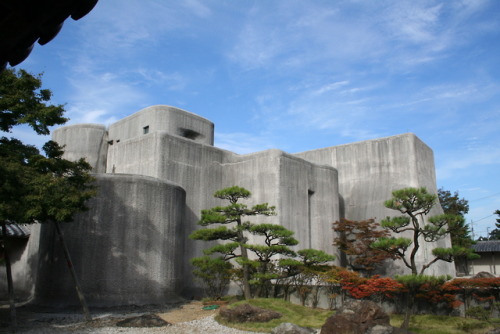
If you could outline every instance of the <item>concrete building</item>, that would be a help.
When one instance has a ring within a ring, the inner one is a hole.
[[[208,120],[194,114],[172,107],[159,105],[144,109],[109,126],[82,124],[63,127],[54,131],[52,139],[64,145],[67,159],[85,157],[93,167],[99,189],[99,195],[90,201],[90,210],[78,216],[65,231],[78,275],[90,305],[148,304],[172,301],[180,296],[189,297],[198,293],[191,274],[190,258],[201,255],[207,244],[186,237],[199,226],[200,211],[224,203],[212,196],[216,190],[235,185],[241,186],[253,192],[248,205],[266,202],[277,206],[277,216],[258,218],[252,221],[280,224],[293,231],[299,242],[297,249],[314,248],[338,255],[332,244],[335,237],[331,224],[342,217],[354,220],[373,218],[380,219],[398,213],[383,207],[383,201],[391,197],[391,191],[405,187],[425,187],[432,192],[437,193],[432,150],[412,134],[407,134],[293,154],[274,149],[241,156],[214,146],[214,125]],[[43,226],[40,241],[40,260],[37,268],[33,267],[32,283],[36,286],[37,302],[48,304],[69,304],[77,302],[62,256],[49,226]],[[454,265],[439,261],[428,270],[429,274],[454,274]],[[399,274],[407,272],[401,263],[395,262],[387,266],[388,273]],[[418,258],[423,264],[431,256],[429,248],[423,248]],[[451,242],[446,238],[431,247],[447,247]],[[440,213],[437,207],[431,214]]]

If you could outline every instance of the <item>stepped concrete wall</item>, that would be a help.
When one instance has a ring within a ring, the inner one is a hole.
[[[396,136],[331,147],[294,154],[311,162],[333,166],[338,170],[339,180],[339,192],[342,199],[342,216],[351,220],[361,220],[372,218],[378,221],[388,216],[396,216],[401,214],[397,211],[388,209],[383,206],[383,202],[392,197],[392,191],[408,187],[426,187],[432,194],[437,192],[433,153],[431,149],[413,134],[405,134]],[[448,237],[431,244],[423,242],[418,256],[419,264],[426,263],[432,258],[431,249],[437,247],[450,247],[451,243]],[[453,264],[440,261],[429,268],[425,273],[438,275],[455,273]],[[400,263],[392,263],[388,268],[391,273],[408,273],[408,269]],[[440,206],[436,204],[429,216],[442,213]]]
[[[77,216],[74,223],[65,225],[65,231],[75,264],[90,305],[120,305],[165,303],[182,295],[186,297],[200,296],[200,290],[193,278],[189,260],[208,247],[206,242],[189,240],[188,236],[197,229],[201,210],[227,204],[211,195],[219,189],[235,185],[246,187],[253,195],[245,204],[250,205],[266,202],[277,207],[277,216],[252,218],[251,222],[280,224],[293,231],[300,243],[296,249],[316,248],[338,256],[333,246],[334,234],[332,223],[342,217],[353,220],[372,218],[379,220],[398,212],[384,208],[383,202],[390,198],[393,190],[409,187],[424,187],[436,193],[433,151],[413,134],[407,134],[293,154],[273,150],[241,155],[213,147],[213,123],[201,117],[173,107],[154,106],[142,110],[109,126],[86,124],[58,128],[54,133],[53,139],[66,146],[65,157],[71,159],[86,158],[93,166],[99,188],[98,196],[89,202],[90,210]],[[36,287],[37,299],[40,303],[72,304],[77,300],[51,227],[44,226],[40,247],[41,257]],[[22,291],[27,297],[33,294],[29,287],[37,273],[31,252],[29,256],[20,255],[16,270],[26,276]],[[454,265],[438,261],[425,273],[454,275]],[[449,238],[429,246],[424,242],[418,258],[426,263],[434,246],[450,246]],[[393,262],[386,265],[386,274],[399,274],[408,272],[401,262]],[[34,232],[26,249],[38,246],[38,234]],[[439,206],[431,214],[441,213]]]

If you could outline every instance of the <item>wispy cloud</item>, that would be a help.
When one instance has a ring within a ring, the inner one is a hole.
[[[257,136],[253,134],[245,133],[236,133],[216,133],[215,138],[215,146],[235,153],[241,154],[245,154],[257,152],[268,149],[275,148],[277,147],[269,139],[262,136]]]

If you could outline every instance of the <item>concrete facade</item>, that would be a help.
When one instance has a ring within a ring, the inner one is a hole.
[[[405,187],[425,187],[436,193],[436,185],[432,150],[412,134],[408,134],[293,154],[274,149],[251,154],[241,155],[214,147],[214,124],[199,116],[170,106],[154,106],[142,110],[109,126],[86,124],[63,127],[54,131],[53,139],[65,146],[66,158],[73,159],[84,157],[93,165],[100,194],[90,202],[91,210],[77,216],[66,232],[75,264],[90,305],[152,304],[166,302],[179,296],[190,297],[198,293],[191,274],[190,258],[201,255],[207,245],[200,241],[189,240],[187,236],[199,227],[200,211],[224,203],[211,195],[217,190],[234,185],[246,187],[253,195],[245,204],[249,205],[266,202],[277,207],[277,216],[260,218],[251,221],[280,224],[293,231],[299,242],[297,249],[314,248],[337,255],[332,243],[335,236],[331,223],[343,217],[354,220],[380,218],[398,213],[383,207],[383,201],[391,197],[391,191]],[[48,226],[43,228],[40,249],[41,260],[36,288],[38,300],[42,303],[76,304],[69,276],[60,260]],[[454,265],[442,262],[431,266],[432,274],[454,274]],[[402,273],[406,271],[400,262],[388,266],[388,273]],[[423,247],[421,259],[426,259],[428,249]],[[449,245],[449,240],[444,240],[439,246]]]

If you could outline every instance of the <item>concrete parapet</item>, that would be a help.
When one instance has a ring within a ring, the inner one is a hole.
[[[141,136],[153,132],[160,131],[164,131],[174,135],[189,139],[196,142],[209,145],[213,145],[214,141],[214,127],[213,123],[206,119],[178,108],[162,105],[156,105],[141,110],[109,126],[109,140],[114,143]]]

